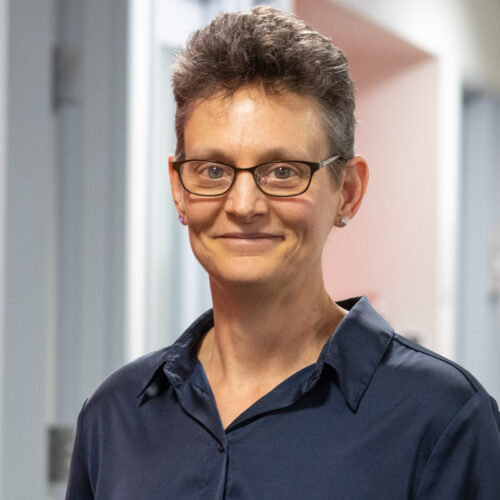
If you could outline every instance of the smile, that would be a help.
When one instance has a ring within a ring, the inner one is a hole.
[[[230,239],[244,239],[248,240],[269,239],[281,239],[281,236],[274,235],[266,233],[229,233],[219,236],[219,238]]]
[[[257,247],[271,245],[283,240],[284,237],[266,233],[226,233],[216,238],[231,246]]]

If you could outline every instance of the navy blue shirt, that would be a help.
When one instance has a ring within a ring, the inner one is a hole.
[[[451,499],[500,500],[500,417],[496,403],[465,369],[397,335],[364,297],[337,303],[349,311],[323,349],[316,363],[302,369],[274,388],[223,429],[206,375],[196,355],[199,340],[213,325],[213,312],[206,312],[171,346],[136,360],[113,373],[85,404],[79,416],[67,495],[68,499],[132,500],[181,499],[226,500],[407,499]]]

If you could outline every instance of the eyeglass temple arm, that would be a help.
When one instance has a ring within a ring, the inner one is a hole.
[[[338,155],[336,155],[319,162],[318,167],[321,168],[325,167],[329,165],[338,159],[342,158]]]

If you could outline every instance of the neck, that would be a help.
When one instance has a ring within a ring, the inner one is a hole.
[[[252,390],[252,386],[261,385],[266,381],[280,381],[306,366],[315,362],[324,344],[344,316],[346,312],[334,303],[326,292],[320,272],[316,276],[307,278],[300,283],[276,286],[245,286],[222,283],[211,280],[215,327],[207,333],[200,346],[199,358],[212,379],[245,390]]]

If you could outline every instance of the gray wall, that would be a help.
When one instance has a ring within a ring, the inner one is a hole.
[[[2,155],[4,181],[2,199],[4,213],[2,229],[3,258],[2,262],[4,311],[0,335],[1,373],[0,377],[2,421],[0,430],[1,446],[1,472],[0,499],[39,499],[46,489],[46,450],[45,431],[47,350],[54,327],[55,296],[54,265],[55,200],[54,125],[50,107],[50,51],[53,33],[53,6],[51,0],[26,0],[22,2],[12,1],[8,4],[7,45],[3,39],[2,51],[7,52],[3,76],[6,87],[6,105],[2,118],[5,129],[5,144]]]
[[[57,227],[57,292],[56,353],[51,383],[54,388],[53,412],[49,423],[58,426],[74,426],[82,403],[113,370],[124,363],[126,338],[125,318],[126,237],[127,148],[128,2],[121,0],[57,0],[57,45],[61,60],[58,82],[59,94],[54,111],[57,140],[56,167],[58,188],[56,221]],[[55,498],[63,497],[64,483],[53,487]]]
[[[500,402],[500,159],[500,98],[483,90],[466,92],[464,103],[462,145],[463,149],[460,230],[459,255],[459,302],[457,328],[457,360],[471,371],[494,397]]]
[[[127,74],[127,3],[120,0],[58,0],[57,36],[59,49],[64,61],[60,77],[62,90],[55,111],[58,138],[57,159],[58,196],[57,203],[57,281],[58,293],[57,338],[56,384],[57,388],[57,423],[72,424],[84,400],[111,371],[124,362],[125,329],[124,324],[126,241],[126,194],[127,172],[126,158]]]
[[[128,2],[120,0],[0,0],[0,57],[0,89],[0,215],[3,223],[0,227],[0,416],[0,499],[62,498],[65,485],[51,486],[47,482],[48,456],[47,428],[51,425],[73,425],[83,401],[112,370],[124,362],[124,323],[126,239],[126,154]],[[61,90],[55,107],[53,102],[52,73],[53,49],[57,45],[66,56],[55,80]]]

